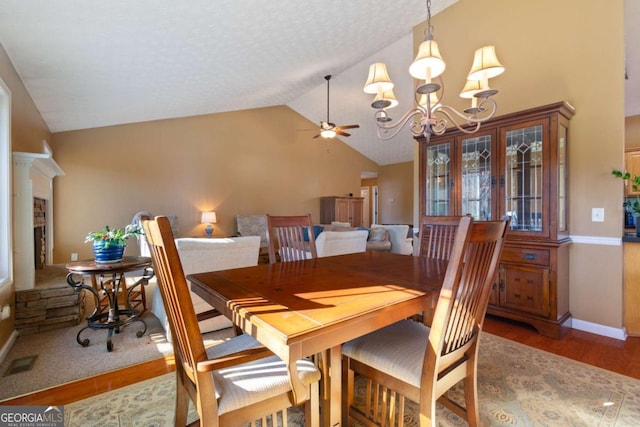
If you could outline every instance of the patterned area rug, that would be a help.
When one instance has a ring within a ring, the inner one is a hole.
[[[484,426],[601,426],[629,427],[640,425],[640,381],[529,347],[484,332],[481,338],[479,369],[479,397],[481,421]],[[65,406],[65,426],[173,426],[173,413],[175,386],[173,373]],[[438,425],[446,427],[463,426],[465,422],[444,408],[438,407]],[[289,412],[288,427],[304,426],[303,414],[298,409]],[[405,419],[408,426],[417,426],[415,404],[410,403]],[[363,396],[362,384],[357,384],[356,396]],[[198,417],[191,409],[190,420],[194,420]],[[461,397],[461,388],[455,391]]]

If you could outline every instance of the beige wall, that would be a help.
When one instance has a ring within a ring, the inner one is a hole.
[[[381,169],[378,183],[379,197],[378,203],[379,215],[378,222],[384,224],[413,224],[413,162],[414,161],[382,166]]]
[[[378,171],[377,165],[338,140],[311,139],[312,133],[295,131],[314,125],[284,105],[269,108],[223,113],[59,133],[54,134],[52,144],[56,160],[66,175],[55,180],[55,240],[54,261],[59,263],[69,261],[71,252],[77,252],[81,258],[91,258],[91,246],[83,243],[86,232],[99,229],[106,225],[121,226],[129,222],[137,211],[147,210],[155,214],[177,214],[180,234],[184,236],[204,236],[204,225],[199,224],[200,211],[212,209],[216,211],[218,222],[214,227],[214,236],[228,236],[236,232],[235,215],[264,213],[279,214],[310,214],[319,222],[320,196],[360,194],[360,171]]]
[[[501,90],[496,99],[499,104],[499,115],[560,101],[569,101],[577,110],[571,122],[569,139],[570,209],[570,233],[589,243],[573,243],[571,251],[571,311],[574,318],[618,328],[622,326],[622,245],[597,245],[598,238],[619,238],[622,233],[622,185],[609,174],[613,168],[622,168],[624,139],[624,96],[623,1],[609,2],[606,8],[594,0],[542,0],[519,2],[508,0],[461,0],[433,18],[434,34],[447,65],[444,76],[448,91],[446,101],[462,109],[466,104],[456,103],[454,94],[460,90],[470,66],[474,49],[486,44],[495,44],[497,53],[507,72],[492,80],[490,85]],[[594,206],[605,208],[605,223],[591,223],[591,210]],[[422,41],[424,25],[413,30],[415,47]],[[594,256],[609,262],[593,263]]]
[[[625,117],[625,148],[630,149],[635,149],[640,148],[640,115],[633,116]]]
[[[11,151],[42,152],[42,140],[49,141],[51,136],[34,103],[28,94],[2,46],[0,44],[0,77],[11,92]],[[0,287],[0,307],[9,304],[15,309],[14,285]],[[9,321],[0,322],[0,348],[6,343],[14,329],[13,315]],[[12,313],[16,311],[12,308]]]

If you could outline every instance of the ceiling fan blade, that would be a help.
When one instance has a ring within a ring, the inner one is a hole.
[[[359,125],[355,124],[356,125],[337,126],[337,129],[348,129],[359,128]]]
[[[336,129],[336,134],[339,135],[347,137],[352,135],[351,134],[344,132],[338,129]]]

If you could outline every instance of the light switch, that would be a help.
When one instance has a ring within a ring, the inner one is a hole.
[[[592,222],[604,222],[604,208],[592,208]]]

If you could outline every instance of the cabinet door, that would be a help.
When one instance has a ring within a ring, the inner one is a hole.
[[[495,139],[494,132],[490,132],[483,135],[461,138],[459,143],[460,151],[459,158],[461,182],[460,187],[460,214],[465,215],[469,214],[476,220],[488,221],[494,219],[496,198],[494,194],[496,188],[494,144]]]
[[[350,210],[349,221],[352,227],[358,227],[363,225],[363,199],[351,199],[350,202]]]
[[[632,151],[625,153],[625,169],[629,172],[632,177],[636,175],[640,176],[640,151]],[[630,182],[631,181],[625,181],[625,191],[626,195],[631,196],[636,196],[640,195],[640,189],[635,192]]]
[[[499,214],[511,216],[510,230],[524,234],[540,236],[549,234],[548,225],[549,220],[546,216],[550,183],[548,173],[544,170],[545,163],[548,159],[547,149],[548,139],[548,124],[546,120],[539,120],[515,126],[504,128],[501,135],[502,145],[502,167],[500,183],[504,211]]]
[[[453,165],[453,142],[449,142],[440,144],[430,145],[423,148],[422,152],[423,178],[423,185],[424,192],[422,200],[426,202],[421,212],[428,215],[451,215],[454,213],[453,200],[453,188],[454,184]]]
[[[543,317],[548,318],[550,314],[549,295],[549,269],[545,268],[508,264],[501,264],[500,269],[499,298],[498,306],[532,314]]]
[[[350,203],[349,199],[343,198],[337,198],[335,201],[335,216],[333,221],[344,222],[350,222],[349,218],[350,216]]]

